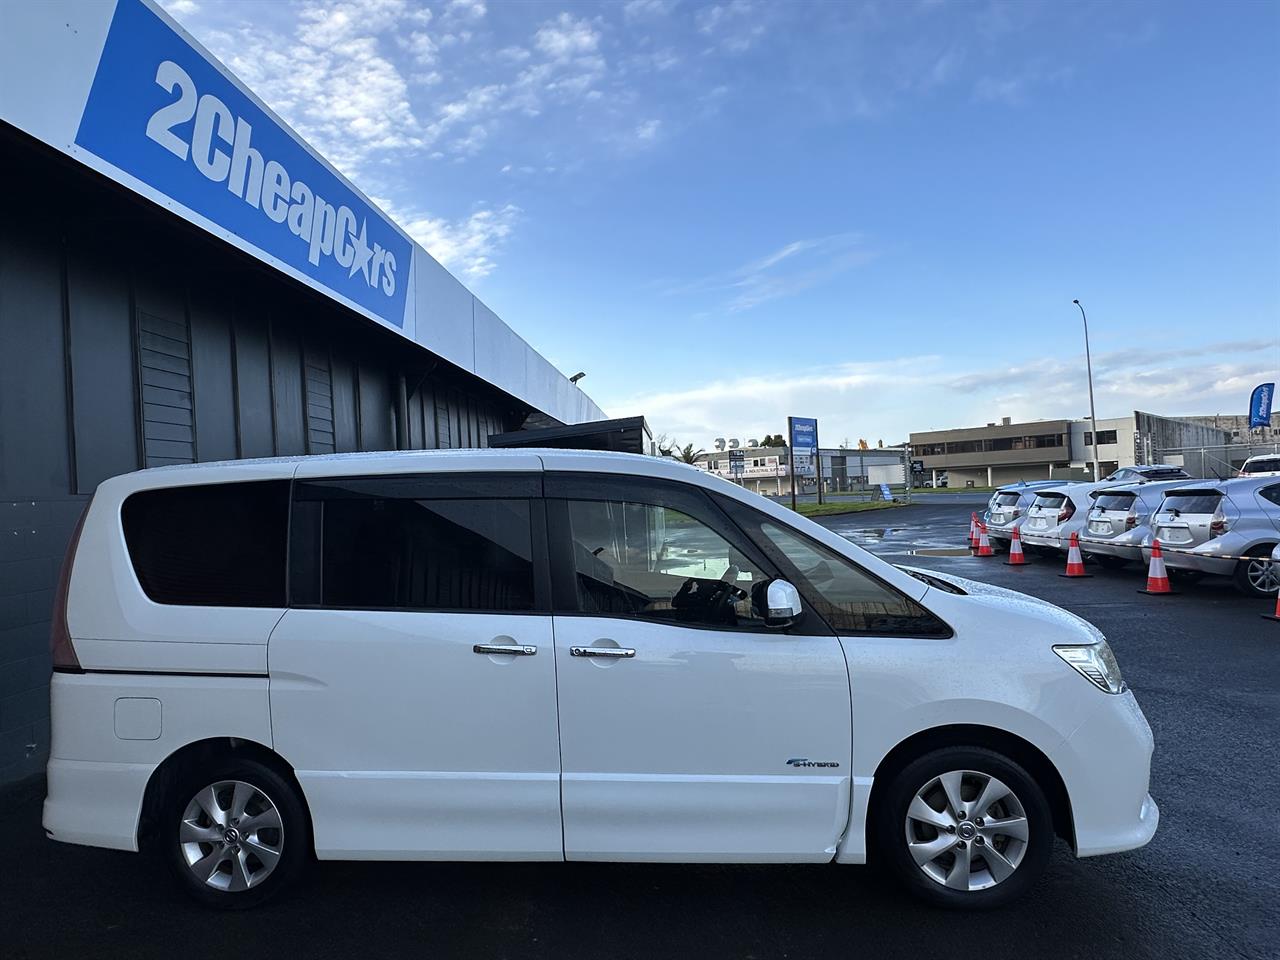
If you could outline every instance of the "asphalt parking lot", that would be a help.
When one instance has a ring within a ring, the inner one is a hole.
[[[1153,844],[1133,853],[1076,862],[1061,844],[1046,879],[1025,899],[1002,911],[967,916],[922,907],[900,895],[874,867],[318,863],[300,890],[257,911],[232,915],[207,912],[189,902],[146,857],[54,844],[39,830],[40,800],[34,796],[0,808],[7,869],[0,871],[0,951],[7,957],[225,957],[281,950],[303,958],[384,956],[596,958],[902,956],[1076,958],[1275,957],[1280,949],[1280,748],[1280,624],[1261,619],[1269,604],[1240,597],[1225,583],[1186,584],[1178,597],[1139,596],[1143,572],[1094,570],[1092,580],[1063,580],[1058,559],[1015,569],[996,559],[915,554],[961,545],[973,497],[934,495],[910,507],[824,518],[825,525],[891,560],[973,577],[1050,599],[1092,621],[1107,635],[1156,734],[1152,790],[1163,815]]]

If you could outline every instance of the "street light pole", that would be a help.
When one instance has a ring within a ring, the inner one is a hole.
[[[1077,298],[1072,301],[1080,310],[1084,326],[1084,331],[1091,424],[1092,428],[1093,466],[1093,481],[1101,480],[1098,450],[1098,433],[1095,408],[1087,320],[1084,308]]]

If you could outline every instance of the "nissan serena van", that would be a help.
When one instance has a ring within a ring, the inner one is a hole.
[[[250,907],[290,885],[310,859],[877,863],[923,899],[957,907],[996,906],[1025,892],[1044,871],[1058,836],[1081,858],[1144,846],[1157,828],[1158,809],[1147,792],[1153,737],[1104,637],[1090,624],[1043,601],[959,578],[896,568],[798,515],[701,470],[652,457],[550,450],[375,453],[160,467],[115,478],[100,485],[70,544],[60,580],[53,627],[52,742],[43,824],[53,840],[124,850],[157,849],[189,893],[213,907]]]

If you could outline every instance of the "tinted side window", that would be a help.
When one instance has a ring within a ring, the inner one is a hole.
[[[725,507],[801,592],[805,602],[811,604],[837,633],[940,637],[951,636],[950,628],[918,603],[876,578],[847,558],[806,537],[789,527],[739,504],[725,501]]]
[[[132,564],[147,597],[164,604],[253,607],[284,607],[289,481],[264,481],[190,486],[138,492],[127,498],[122,507],[123,529]]]
[[[636,617],[684,624],[732,627],[764,627],[752,605],[752,589],[768,580],[769,575],[721,535],[700,520],[670,507],[643,503],[602,501],[568,501],[567,508],[572,546],[578,611],[602,615]]]
[[[390,610],[403,609],[514,612],[535,610],[534,568],[529,501],[522,499],[425,499],[355,495],[349,490],[331,498],[322,485],[298,484],[294,516],[293,601],[296,606]]]
[[[1275,504],[1280,505],[1280,485],[1274,485],[1263,488],[1259,491],[1259,495]]]

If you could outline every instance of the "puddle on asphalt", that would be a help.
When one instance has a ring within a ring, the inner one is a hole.
[[[970,548],[960,548],[937,548],[919,549],[907,551],[907,555],[917,556],[940,557],[968,557],[972,555]]]
[[[860,544],[879,543],[889,536],[901,532],[902,528],[855,528],[842,533],[842,535],[854,542]]]

